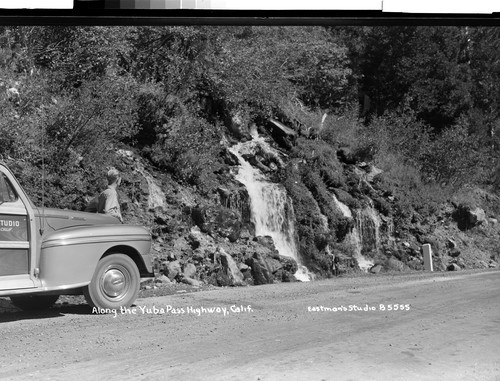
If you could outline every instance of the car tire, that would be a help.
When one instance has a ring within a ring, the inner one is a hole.
[[[59,297],[59,295],[20,295],[18,296],[11,296],[10,298],[13,305],[23,310],[28,311],[40,310],[47,309],[53,306]]]
[[[84,290],[84,295],[87,302],[91,307],[99,309],[99,313],[107,309],[116,309],[122,307],[130,307],[138,296],[140,284],[140,274],[137,266],[131,258],[124,254],[112,254],[103,258],[98,262],[96,270],[90,283]]]

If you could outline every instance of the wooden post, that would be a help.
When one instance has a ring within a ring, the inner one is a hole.
[[[424,270],[433,272],[432,248],[431,250],[431,244],[424,244],[422,247],[424,263]]]

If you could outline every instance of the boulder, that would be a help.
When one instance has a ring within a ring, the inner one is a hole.
[[[167,276],[162,274],[155,279],[155,283],[160,284],[170,284],[171,282],[171,281]]]
[[[476,226],[486,222],[486,216],[484,210],[480,208],[476,208],[474,209],[469,211],[469,221],[472,226]]]
[[[375,178],[377,176],[383,173],[384,171],[372,165],[370,165],[364,170],[368,173],[366,173],[366,178],[368,182],[372,182]]]
[[[238,138],[243,141],[250,140],[252,139],[251,135],[250,135],[248,127],[246,123],[244,113],[239,111],[236,111],[227,122],[230,131]]]
[[[382,267],[380,264],[377,264],[370,268],[369,272],[373,274],[377,274],[381,271]]]
[[[280,255],[279,258],[280,264],[280,268],[273,274],[275,278],[284,282],[292,282],[297,280],[294,275],[298,269],[298,265],[296,261],[292,258]]]
[[[241,216],[241,221],[247,223],[251,222],[251,209],[249,196],[245,186],[239,183],[234,183],[236,184],[231,184],[226,187],[219,187],[217,191],[221,205],[227,208],[238,212]]]
[[[184,265],[183,272],[184,277],[193,278],[195,275],[197,270],[195,265],[191,263],[186,263],[188,264]]]
[[[452,263],[448,265],[447,270],[450,271],[457,271],[461,270],[460,265],[459,267],[456,263]]]
[[[223,248],[218,248],[218,252],[219,258],[222,268],[222,270],[227,277],[228,281],[229,281],[229,285],[234,286],[240,286],[245,285],[244,277],[231,255],[225,252]]]
[[[447,242],[447,244],[448,248],[453,249],[455,249],[457,247],[457,243],[452,239],[448,239]]]
[[[481,260],[480,262],[479,260],[479,266],[482,268],[487,268],[489,267],[488,263],[484,262],[486,261]]]
[[[458,265],[462,268],[466,268],[466,263],[464,259],[462,258],[458,258],[457,263],[456,261],[457,265]]]
[[[239,263],[238,266],[239,270],[242,272],[249,270],[250,270],[250,266],[247,265],[243,263]]]
[[[211,253],[215,252],[217,247],[215,242],[213,238],[206,234],[201,232],[199,228],[196,226],[191,228],[189,235],[187,237],[187,242],[193,250],[198,251]]]
[[[464,231],[470,229],[487,222],[486,216],[484,210],[478,207],[474,208],[462,205],[458,205],[452,214],[452,218],[456,221],[459,229]]]
[[[247,263],[250,267],[255,286],[256,285],[269,284],[273,283],[274,279],[272,272],[272,270],[269,266],[263,255],[259,253],[254,253],[251,258],[248,259]]]
[[[189,277],[185,277],[185,276],[181,278],[181,282],[191,285],[195,287],[199,287],[203,284],[200,281]]]
[[[263,163],[264,159],[262,156],[254,154],[246,154],[242,155],[244,159],[250,163],[253,167],[257,168],[264,173],[270,172],[271,170],[270,168]]]
[[[227,148],[222,152],[221,156],[224,161],[224,163],[231,166],[236,166],[240,164],[237,156],[233,153]]]
[[[454,258],[458,257],[459,255],[460,257],[461,251],[456,248],[454,248],[450,250],[449,255]]]
[[[218,234],[224,238],[228,238],[231,242],[235,242],[239,237],[243,225],[239,213],[221,205],[217,206],[197,207],[192,210],[192,218],[194,222],[199,228],[202,233],[210,234],[212,236]]]
[[[276,249],[273,238],[270,236],[258,236],[254,238],[254,241],[265,247],[271,251],[272,252],[276,252]]]
[[[270,131],[273,138],[280,147],[287,149],[291,149],[295,144],[297,137],[297,133],[292,129],[273,119],[269,119],[269,125]]]
[[[386,263],[385,264],[386,268],[387,268],[394,271],[404,271],[408,269],[408,268],[409,267],[399,260],[391,257],[392,258],[387,259]]]
[[[182,271],[180,263],[178,260],[174,260],[176,261],[168,262],[164,262],[164,269],[163,271],[166,276],[171,280],[172,280],[179,275]]]
[[[422,261],[417,259],[414,259],[407,262],[408,267],[413,270],[424,270],[424,267]]]

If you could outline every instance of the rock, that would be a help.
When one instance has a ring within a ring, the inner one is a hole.
[[[161,275],[155,279],[155,283],[166,284],[170,284],[171,282],[171,281],[167,276],[162,274],[163,275]]]
[[[197,250],[194,250],[192,255],[191,258],[195,261],[200,262],[204,260],[206,256],[203,250],[199,249],[195,249]]]
[[[282,263],[282,267],[276,271],[273,275],[275,280],[278,280],[282,282],[293,282],[297,281],[297,277],[296,279],[295,274],[297,271],[298,267],[295,261],[291,260],[294,262],[295,270],[293,271],[292,269],[292,271],[286,268],[286,264]]]
[[[408,261],[407,263],[408,267],[413,270],[419,270],[417,271],[424,270],[424,266],[421,260],[415,259]]]
[[[409,267],[399,260],[395,258],[390,258],[386,261],[385,266],[386,268],[391,270],[400,271],[404,271],[408,269],[408,268]]]
[[[252,276],[254,280],[254,284],[256,285],[269,284],[273,284],[274,278],[272,272],[267,263],[262,255],[258,253],[254,253],[252,257],[247,262],[251,269]]]
[[[193,259],[202,260],[207,254],[209,255],[215,253],[217,246],[213,238],[206,234],[201,232],[199,228],[196,226],[191,228],[189,235],[185,238],[190,248],[194,250],[193,255]]]
[[[381,271],[382,267],[380,264],[377,264],[370,268],[370,273],[377,274]]]
[[[452,239],[448,239],[447,242],[447,244],[448,248],[453,249],[457,247],[457,246],[456,242]]]
[[[449,255],[454,258],[458,257],[459,255],[460,257],[461,252],[457,248],[453,248],[452,251],[451,249]]]
[[[232,166],[236,166],[240,164],[238,159],[236,155],[233,153],[227,148],[226,148],[221,155],[223,159],[225,164]]]
[[[252,138],[249,132],[246,124],[245,117],[242,112],[238,110],[233,114],[228,122],[229,126],[229,130],[238,138],[242,140],[251,140]]]
[[[350,148],[346,147],[341,147],[337,152],[337,156],[340,161],[346,164],[356,164],[358,160],[357,159],[355,154]]]
[[[246,271],[250,269],[250,266],[247,265],[243,263],[239,263],[238,266],[238,267],[241,272]]]
[[[354,197],[349,193],[342,189],[338,188],[334,188],[333,191],[339,201],[345,204],[350,208],[357,208],[359,207],[358,203]]]
[[[461,270],[460,265],[459,267],[456,263],[452,263],[448,265],[447,270],[450,271],[457,271]]]
[[[280,146],[286,149],[291,149],[295,144],[297,137],[297,133],[292,129],[273,119],[269,119],[269,125],[272,137]]]
[[[182,276],[181,282],[191,285],[195,287],[199,287],[203,284],[200,281],[189,277],[184,276],[183,278]]]
[[[480,208],[475,208],[469,212],[469,219],[470,223],[474,226],[484,223],[486,220],[486,216],[484,210]]]
[[[459,258],[457,261],[457,266],[458,264],[461,268],[465,268],[466,266],[465,260],[463,258]]]
[[[383,170],[376,167],[372,165],[369,165],[368,168],[366,176],[366,178],[368,182],[372,182],[375,178],[377,176],[384,172]]]
[[[288,281],[287,278],[291,280],[295,280],[294,275],[297,271],[298,269],[298,265],[295,259],[289,257],[283,256],[280,255],[280,261],[282,265],[282,269],[285,273],[286,272],[283,276],[284,277],[283,281]]]
[[[242,157],[252,165],[252,166],[257,168],[264,173],[270,172],[271,170],[270,168],[263,163],[263,159],[260,155],[250,154],[243,154]]]
[[[240,240],[248,241],[252,239],[253,239],[253,235],[251,231],[253,229],[249,226],[244,226],[241,231],[240,234]]]
[[[197,270],[195,265],[191,263],[187,263],[184,267],[183,269],[183,273],[185,277],[192,278],[195,276]]]
[[[190,232],[187,238],[187,241],[193,250],[195,250],[201,247],[214,246],[215,246],[215,242],[214,242],[213,238],[205,234],[204,235],[196,225],[195,227],[191,228]]]
[[[276,249],[273,238],[270,236],[258,236],[254,238],[254,241],[274,252],[276,251]]]
[[[182,272],[181,266],[179,261],[175,259],[175,261],[163,263],[167,264],[166,265],[164,269],[164,274],[171,280],[173,280],[176,276]]]
[[[233,258],[221,248],[219,248],[218,251],[220,262],[222,266],[223,271],[227,277],[230,285],[235,286],[240,286],[245,285],[244,277]]]
[[[479,260],[479,265],[483,268],[487,268],[489,267],[488,263],[485,263],[487,262],[481,260],[480,262]]]
[[[478,207],[473,209],[467,206],[462,205],[458,205],[456,209],[452,212],[452,217],[457,223],[459,229],[464,231],[472,228],[487,222],[486,216],[484,210]]]
[[[492,260],[491,262],[490,260],[489,267],[490,268],[496,268],[498,267],[498,263]]]
[[[240,213],[242,222],[248,223],[251,222],[251,208],[249,196],[245,186],[239,183],[233,183],[226,185],[230,188],[221,187],[217,188],[217,192],[219,196],[220,204],[225,207],[234,211],[238,211]]]
[[[212,236],[218,234],[224,238],[228,238],[230,242],[234,242],[239,238],[242,227],[242,222],[238,212],[225,207],[221,205],[215,206],[193,208],[192,213],[192,218],[194,222],[199,228],[202,233],[210,234]]]
[[[266,262],[268,267],[271,272],[271,274],[274,274],[283,267],[282,263],[278,260],[274,258],[270,257],[264,257],[265,262]]]

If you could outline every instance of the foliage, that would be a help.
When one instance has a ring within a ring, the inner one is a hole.
[[[36,202],[44,199],[45,205],[81,209],[87,198],[97,193],[106,166],[117,165],[116,151],[123,143],[136,149],[162,170],[206,197],[228,177],[228,166],[221,157],[222,142],[235,142],[229,127],[235,114],[242,116],[242,128],[276,118],[299,133],[293,149],[287,151],[287,165],[281,169],[281,179],[293,199],[301,252],[326,272],[331,264],[325,255],[326,245],[334,247],[350,228],[333,204],[332,191],[349,191],[352,199],[365,197],[355,189],[355,177],[336,156],[341,147],[358,161],[367,161],[384,170],[376,187],[392,195],[401,216],[410,216],[414,212],[430,216],[442,203],[472,186],[487,186],[499,192],[500,126],[500,65],[499,32],[497,28],[463,27],[255,27],[168,26],[108,27],[4,26],[0,28],[0,155],[9,161]]]
[[[178,180],[197,186],[206,193],[213,191],[217,185],[216,172],[220,169],[221,165],[219,141],[221,134],[220,126],[211,126],[201,119],[184,115],[171,119],[169,124],[165,126],[165,130],[161,137],[152,147],[151,157],[153,161],[163,168],[174,174]]]

